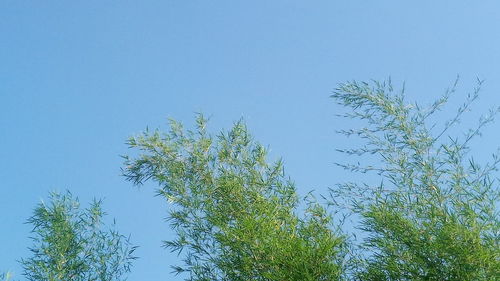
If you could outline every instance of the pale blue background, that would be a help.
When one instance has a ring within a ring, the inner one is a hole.
[[[490,104],[500,104],[500,3],[496,1],[237,1],[38,1],[1,0],[0,8],[0,268],[20,273],[21,269],[15,261],[27,255],[29,228],[25,223],[36,203],[46,196],[48,191],[69,189],[86,203],[94,196],[104,198],[107,213],[116,218],[120,231],[131,234],[134,243],[140,245],[137,253],[140,257],[133,268],[129,281],[182,280],[169,274],[178,257],[160,247],[161,241],[171,237],[168,225],[162,221],[166,214],[166,203],[153,195],[152,184],[138,190],[120,176],[121,155],[127,153],[125,139],[147,127],[164,127],[167,116],[191,124],[195,111],[211,115],[213,132],[229,127],[234,120],[244,116],[257,139],[270,146],[273,157],[284,156],[287,172],[296,182],[302,195],[312,189],[322,192],[335,183],[351,177],[333,166],[333,162],[344,160],[333,150],[348,143],[333,133],[344,122],[333,116],[339,110],[328,96],[339,82],[355,79],[360,80],[392,78],[399,86],[405,80],[410,98],[429,101],[438,96],[460,74],[462,78],[456,103],[473,87],[476,76],[487,80],[478,109],[483,112]],[[481,140],[478,153],[488,154],[486,148],[496,146],[498,126],[493,126]]]

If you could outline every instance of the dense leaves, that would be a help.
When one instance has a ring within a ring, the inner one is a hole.
[[[99,281],[112,281],[125,280],[124,276],[129,270],[131,261],[135,258],[131,255],[136,247],[131,246],[127,238],[112,230],[102,230],[103,225],[102,218],[104,214],[102,210],[100,201],[94,201],[88,209],[81,210],[78,200],[73,198],[70,193],[63,194],[51,193],[50,202],[46,203],[42,202],[36,208],[33,215],[27,222],[33,226],[33,245],[30,249],[32,256],[22,261],[24,269],[23,275],[29,280],[36,281],[88,281],[92,280]]]
[[[127,158],[124,172],[127,178],[137,184],[141,184],[149,178],[161,185],[157,192],[172,204],[169,218],[178,238],[164,244],[173,251],[184,252],[184,265],[174,268],[179,273],[187,270],[191,280],[339,280],[343,273],[344,241],[331,224],[332,220],[324,208],[313,202],[308,203],[304,216],[297,216],[299,200],[293,184],[284,174],[281,160],[270,165],[266,160],[266,151],[264,147],[252,140],[243,122],[237,122],[231,130],[212,138],[206,131],[206,120],[199,115],[196,131],[185,131],[179,123],[172,121],[170,133],[148,132],[129,140],[129,145],[140,150],[141,154],[134,158]]]
[[[498,280],[500,276],[500,226],[497,207],[500,197],[498,183],[492,175],[500,160],[495,154],[491,163],[481,167],[471,157],[467,158],[470,140],[479,135],[481,128],[493,120],[496,110],[481,118],[477,127],[469,131],[461,138],[452,137],[442,140],[452,126],[458,124],[462,115],[477,97],[479,86],[458,110],[456,116],[443,124],[429,124],[429,119],[448,99],[454,87],[428,108],[422,108],[416,104],[405,103],[403,92],[395,93],[390,83],[353,83],[341,84],[332,96],[339,104],[351,110],[344,116],[366,121],[367,127],[342,131],[346,136],[358,136],[366,143],[360,148],[341,150],[350,155],[363,156],[365,161],[374,154],[376,165],[341,164],[346,170],[357,172],[376,172],[379,183],[374,182],[362,184],[348,183],[340,186],[331,192],[335,200],[341,198],[350,202],[351,210],[362,217],[361,229],[368,238],[364,240],[362,249],[368,258],[364,261],[366,268],[361,270],[360,279],[366,280]]]

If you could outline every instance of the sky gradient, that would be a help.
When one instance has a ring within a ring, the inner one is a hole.
[[[80,198],[84,206],[94,197],[104,198],[104,208],[123,234],[131,234],[132,243],[140,246],[129,281],[183,280],[182,276],[174,278],[169,267],[179,259],[161,247],[161,241],[172,237],[165,219],[168,204],[154,195],[153,183],[138,189],[120,177],[121,155],[129,153],[125,141],[128,136],[139,133],[147,127],[166,129],[166,119],[172,117],[191,127],[196,112],[202,112],[211,118],[210,130],[214,133],[231,126],[233,121],[244,118],[256,139],[271,148],[271,157],[283,157],[287,174],[295,181],[301,195],[313,189],[320,194],[336,183],[353,178],[333,165],[346,160],[334,150],[349,143],[335,134],[335,130],[351,124],[334,116],[339,109],[328,96],[338,83],[354,80],[383,80],[389,78],[399,87],[404,81],[409,100],[432,101],[451,85],[457,75],[461,76],[457,96],[451,103],[456,106],[473,87],[477,77],[485,80],[484,89],[473,114],[483,112],[493,105],[500,105],[500,3],[495,1],[292,1],[34,1],[0,0],[0,215],[0,270],[12,270],[18,277],[22,270],[16,261],[28,255],[30,226],[24,223],[38,202],[47,197],[49,191],[67,189]],[[498,145],[498,124],[487,128],[476,153],[486,155]]]

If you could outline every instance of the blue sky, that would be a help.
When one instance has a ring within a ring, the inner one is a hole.
[[[169,267],[179,259],[160,247],[161,241],[173,236],[164,220],[167,208],[164,201],[154,195],[152,183],[138,190],[120,176],[121,155],[128,154],[125,139],[147,127],[164,127],[168,116],[191,125],[196,111],[211,116],[211,130],[216,133],[243,116],[258,141],[270,146],[272,157],[284,157],[287,173],[295,180],[301,195],[312,189],[323,192],[336,183],[353,177],[334,167],[334,162],[346,160],[334,150],[349,144],[335,133],[335,129],[351,124],[334,116],[339,109],[329,97],[336,84],[350,80],[391,79],[399,86],[404,80],[410,100],[431,101],[451,85],[457,74],[462,76],[455,104],[473,87],[476,77],[486,80],[481,100],[475,108],[479,113],[494,104],[500,105],[500,3],[493,1],[160,1],[23,1],[5,0],[0,2],[0,210],[0,269],[22,273],[16,261],[28,255],[30,226],[24,223],[40,200],[47,197],[48,191],[69,189],[86,204],[92,197],[104,198],[104,209],[116,220],[120,231],[131,235],[133,242],[140,246],[129,280],[182,280],[171,275]],[[478,154],[487,154],[499,136],[496,125],[488,129],[479,143]]]

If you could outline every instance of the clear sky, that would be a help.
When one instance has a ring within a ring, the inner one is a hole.
[[[137,189],[120,177],[121,155],[127,154],[126,138],[143,130],[147,126],[164,128],[168,116],[191,125],[196,111],[211,116],[211,130],[217,132],[243,117],[258,140],[271,147],[271,155],[284,157],[287,172],[296,182],[301,195],[312,189],[320,192],[349,177],[332,164],[343,159],[333,150],[348,143],[333,132],[346,122],[334,116],[338,109],[328,96],[337,84],[348,80],[391,79],[398,85],[405,81],[409,99],[430,101],[450,86],[458,73],[462,77],[456,103],[473,87],[476,76],[487,80],[476,110],[483,111],[491,104],[500,105],[500,1],[294,1],[290,0],[274,1],[36,1],[2,0],[0,4],[0,247],[0,269],[22,273],[16,261],[28,255],[30,226],[24,223],[40,200],[47,197],[48,191],[70,189],[85,204],[93,197],[104,198],[104,209],[116,219],[120,232],[131,235],[133,243],[140,246],[129,281],[183,280],[168,273],[179,258],[160,247],[161,241],[173,237],[164,220],[167,204],[153,194],[153,184]],[[486,147],[495,146],[500,135],[497,124],[487,131],[478,153],[487,153]]]

